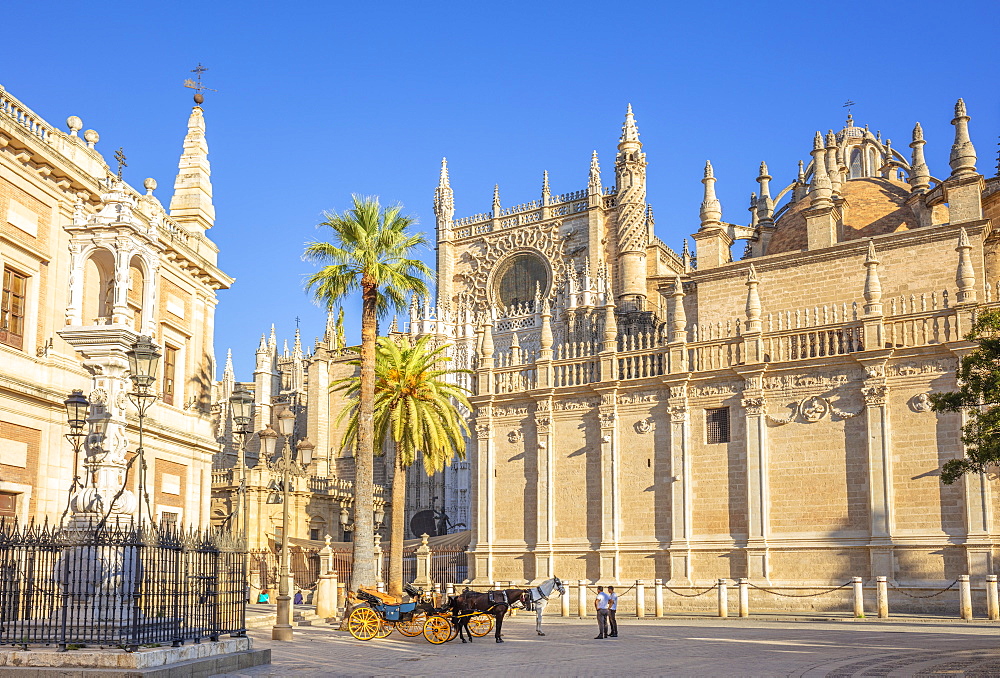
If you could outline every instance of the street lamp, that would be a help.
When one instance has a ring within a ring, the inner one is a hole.
[[[86,435],[84,431],[87,421],[90,404],[89,400],[84,396],[82,390],[77,389],[72,391],[68,398],[64,402],[70,432],[64,435],[72,446],[74,451],[73,472],[73,478],[70,490],[70,502],[72,502],[73,493],[78,487],[82,487],[79,472],[79,453],[83,445]],[[68,503],[60,522],[64,519],[70,508],[70,503]]]
[[[315,444],[311,442],[308,438],[302,438],[296,446],[299,457],[299,461],[303,467],[308,467],[312,464],[314,456]]]
[[[240,470],[240,484],[236,496],[238,504],[233,514],[239,514],[240,526],[245,548],[248,548],[249,503],[246,498],[247,484],[247,467],[245,461],[246,441],[251,432],[248,427],[252,420],[253,396],[243,384],[237,385],[229,399],[234,426],[233,433],[239,436],[239,445],[237,461],[237,466]],[[248,557],[243,558],[243,579],[245,586],[249,587]]]
[[[289,495],[291,474],[301,475],[302,471],[292,461],[292,444],[296,417],[291,408],[287,408],[277,415],[278,431],[283,438],[282,456],[280,462],[280,469],[282,473],[282,524],[281,557],[277,603],[276,622],[272,629],[272,640],[291,640],[293,633],[291,622],[291,600],[289,588],[290,565],[289,538]]]
[[[377,505],[374,511],[373,517],[376,529],[381,528],[385,517],[384,505]]]
[[[149,499],[145,483],[147,467],[144,457],[144,418],[147,411],[157,396],[149,391],[155,381],[158,362],[161,355],[149,336],[140,336],[127,353],[130,370],[130,378],[133,383],[134,391],[127,394],[129,399],[137,407],[139,418],[139,439],[136,455],[138,462],[138,491],[140,499],[138,509],[138,518],[141,525],[142,504],[143,500],[149,509]]]
[[[339,518],[345,537],[345,541],[350,541],[348,535],[353,532],[353,523],[350,519],[349,509],[343,504],[339,514]]]

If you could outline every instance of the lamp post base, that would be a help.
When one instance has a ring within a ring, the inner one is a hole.
[[[276,600],[277,605],[276,616],[276,623],[272,628],[272,640],[283,641],[290,641],[293,637],[293,629],[291,623],[292,608],[291,605],[291,597],[287,595],[279,595]]]

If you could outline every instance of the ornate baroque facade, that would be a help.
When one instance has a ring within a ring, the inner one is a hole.
[[[961,456],[960,415],[931,413],[926,395],[955,388],[956,362],[971,346],[962,339],[977,309],[1000,304],[997,221],[1000,216],[1000,178],[978,174],[964,103],[955,108],[955,134],[947,176],[933,177],[924,159],[922,130],[917,124],[907,156],[849,118],[843,130],[817,135],[795,182],[776,191],[762,162],[747,226],[724,222],[711,165],[706,166],[695,258],[685,245],[680,255],[654,236],[652,211],[645,201],[646,159],[630,107],[622,130],[611,188],[604,185],[595,151],[587,189],[555,196],[545,175],[540,200],[504,209],[495,190],[492,211],[456,220],[447,166],[443,164],[434,203],[437,218],[438,296],[435,307],[413,305],[406,331],[450,343],[458,366],[473,369],[472,562],[475,582],[542,579],[551,576],[604,582],[660,577],[674,585],[704,584],[720,577],[779,583],[842,582],[845,577],[884,575],[911,582],[948,582],[960,573],[995,573],[998,494],[995,479],[976,475],[947,487],[937,478],[942,461]],[[746,242],[743,257],[734,261],[729,253],[737,239]]]
[[[109,168],[97,147],[101,138],[74,115],[67,120],[68,133],[53,127],[0,87],[0,266],[3,270],[3,295],[0,319],[0,516],[57,520],[62,516],[96,517],[105,514],[198,525],[208,523],[211,459],[217,448],[211,415],[215,294],[233,281],[217,267],[217,248],[207,235],[215,220],[203,110],[196,105],[191,112],[169,210],[155,197],[156,181],[145,179],[145,192],[136,191]],[[145,416],[145,483],[140,493],[138,464],[124,471],[137,446],[136,410],[126,399],[131,387],[125,353],[141,334],[152,337],[162,353],[154,391],[159,395]],[[63,435],[69,432],[63,402],[73,389],[81,389],[90,402],[86,441],[77,457]],[[124,479],[127,489],[112,502]]]

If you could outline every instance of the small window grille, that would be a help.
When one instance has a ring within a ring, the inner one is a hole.
[[[706,420],[707,442],[709,444],[726,443],[730,442],[730,426],[729,407],[724,408],[706,409]]]
[[[12,493],[4,493],[0,492],[0,517],[16,517],[17,501],[17,495]]]
[[[160,521],[162,526],[176,526],[178,523],[179,514],[176,512],[162,511]]]

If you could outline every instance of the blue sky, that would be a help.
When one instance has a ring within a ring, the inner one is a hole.
[[[606,184],[613,183],[613,157],[626,104],[632,102],[649,162],[649,200],[654,206],[658,235],[676,250],[698,224],[702,166],[713,160],[726,221],[743,222],[760,160],[767,161],[776,186],[793,180],[798,160],[807,158],[813,132],[844,125],[843,101],[853,98],[855,122],[880,130],[904,151],[915,120],[923,123],[932,175],[947,176],[953,104],[960,95],[967,101],[981,172],[994,175],[1000,120],[1000,90],[996,87],[1000,14],[994,1],[829,3],[523,2],[488,3],[180,2],[165,3],[57,2],[7,4],[3,20],[13,40],[5,51],[0,83],[53,125],[74,114],[101,134],[100,150],[109,158],[120,145],[129,157],[125,177],[138,188],[148,175],[157,179],[161,201],[168,202],[191,100],[181,83],[199,61],[207,65],[206,85],[220,90],[205,102],[217,214],[211,237],[220,245],[220,266],[238,281],[219,295],[216,348],[219,364],[232,346],[238,378],[249,378],[259,335],[275,322],[280,338],[291,337],[298,315],[306,342],[323,333],[324,313],[303,293],[302,278],[313,269],[299,257],[325,210],[344,210],[352,193],[375,194],[404,206],[433,238],[432,197],[441,157],[448,156],[458,217],[488,210],[496,182],[505,206],[538,198],[543,170],[548,170],[554,194],[585,188],[591,150],[598,150]],[[357,337],[358,302],[347,304],[348,338]]]

